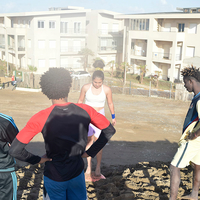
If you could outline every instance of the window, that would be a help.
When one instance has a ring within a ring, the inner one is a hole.
[[[101,50],[106,50],[107,44],[107,40],[105,39],[101,39]]]
[[[79,22],[75,22],[74,25],[74,33],[80,33],[80,31],[81,23]]]
[[[15,20],[11,19],[11,28],[15,27],[14,26],[14,21]]]
[[[75,52],[76,52],[81,50],[81,41],[73,41],[73,47]]]
[[[38,67],[40,68],[44,68],[45,66],[45,60],[43,59],[39,59],[38,62]]]
[[[60,25],[60,32],[63,33],[67,33],[67,31],[68,23],[66,22],[61,22]]]
[[[56,59],[49,59],[49,67],[56,67]]]
[[[44,49],[45,47],[45,41],[43,40],[39,40],[38,43],[38,48],[40,49]]]
[[[191,33],[196,34],[197,24],[190,24],[188,31],[188,33]]]
[[[51,29],[55,29],[55,21],[49,21],[49,28]]]
[[[68,52],[68,41],[64,40],[61,40],[60,43],[61,48],[61,52]]]
[[[44,21],[38,21],[38,28],[44,28]]]
[[[130,29],[133,30],[146,31],[144,30],[148,31],[149,29],[149,19],[132,19],[130,25],[131,26]]]
[[[117,40],[113,40],[112,43],[112,50],[116,50],[117,48]]]
[[[179,23],[178,26],[178,32],[184,32],[184,30],[185,24],[183,23]]]
[[[56,41],[55,40],[51,40],[50,42],[49,40],[49,48],[52,48],[50,49],[55,48],[56,48]]]

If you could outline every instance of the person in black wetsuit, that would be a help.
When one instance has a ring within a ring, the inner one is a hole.
[[[63,68],[50,68],[41,78],[40,83],[43,93],[51,100],[53,105],[39,112],[33,116],[31,118],[23,129],[19,133],[11,145],[10,154],[20,160],[25,161],[31,164],[41,163],[45,163],[44,174],[44,185],[50,198],[54,200],[61,200],[65,199],[72,200],[87,200],[87,195],[84,174],[84,163],[82,158],[85,158],[89,156],[94,157],[105,145],[115,132],[115,130],[111,124],[106,118],[91,107],[84,104],[75,104],[67,101],[72,80],[69,72]],[[40,157],[29,152],[24,148],[31,140],[34,136],[40,132],[43,134],[46,152],[46,156]],[[102,130],[100,136],[96,142],[86,151],[85,150],[87,142],[87,135],[90,122]]]
[[[17,200],[17,179],[15,171],[15,161],[13,157],[8,153],[9,151],[10,145],[15,138],[19,131],[14,121],[10,116],[0,113],[0,199],[5,200]]]

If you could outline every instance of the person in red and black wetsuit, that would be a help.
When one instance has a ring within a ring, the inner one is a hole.
[[[87,200],[87,195],[84,174],[84,163],[82,158],[90,156],[93,157],[102,149],[115,132],[115,130],[109,121],[102,115],[86,104],[76,104],[67,102],[68,95],[72,81],[69,72],[63,68],[51,68],[41,77],[40,84],[43,92],[48,98],[52,100],[53,105],[46,109],[39,112],[33,116],[19,133],[11,145],[10,154],[20,160],[25,161],[31,164],[41,163],[45,162],[44,175],[44,185],[50,198],[54,200],[61,200],[65,199],[72,200]],[[37,156],[27,151],[25,147],[39,131],[43,134],[46,152],[46,156],[43,157]],[[85,150],[87,142],[87,135],[90,122],[102,130],[100,136],[96,142],[86,151]]]

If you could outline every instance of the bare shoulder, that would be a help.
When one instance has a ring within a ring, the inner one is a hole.
[[[110,93],[111,91],[110,87],[106,86],[108,85],[103,85],[104,91],[106,94]]]
[[[92,83],[87,83],[89,84],[86,84],[82,86],[82,90],[87,91],[89,88],[91,84]]]

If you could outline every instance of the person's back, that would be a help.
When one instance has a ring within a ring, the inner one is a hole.
[[[1,199],[11,200],[16,200],[17,194],[17,180],[15,172],[15,161],[13,157],[9,154],[10,145],[16,136],[18,132],[18,129],[15,124],[12,118],[11,117],[4,114],[0,113],[0,195]]]
[[[68,93],[71,86],[71,78],[69,72],[62,68],[52,68],[41,77],[41,83],[42,92],[51,100],[53,105],[48,108],[37,113],[28,121],[26,125],[19,133],[11,145],[10,154],[20,160],[25,161],[31,164],[41,163],[45,162],[44,177],[44,186],[50,198],[56,200],[70,199],[71,200],[80,200],[87,199],[87,195],[84,176],[84,163],[82,158],[85,158],[89,156],[94,157],[106,144],[115,132],[115,130],[107,119],[90,106],[83,104],[75,104],[67,102]],[[46,155],[42,157],[33,154],[27,151],[25,147],[31,140],[34,136],[40,132],[43,134],[45,145]],[[90,122],[102,130],[101,135],[97,141],[86,151],[85,149],[87,142],[87,137],[88,129]]]

